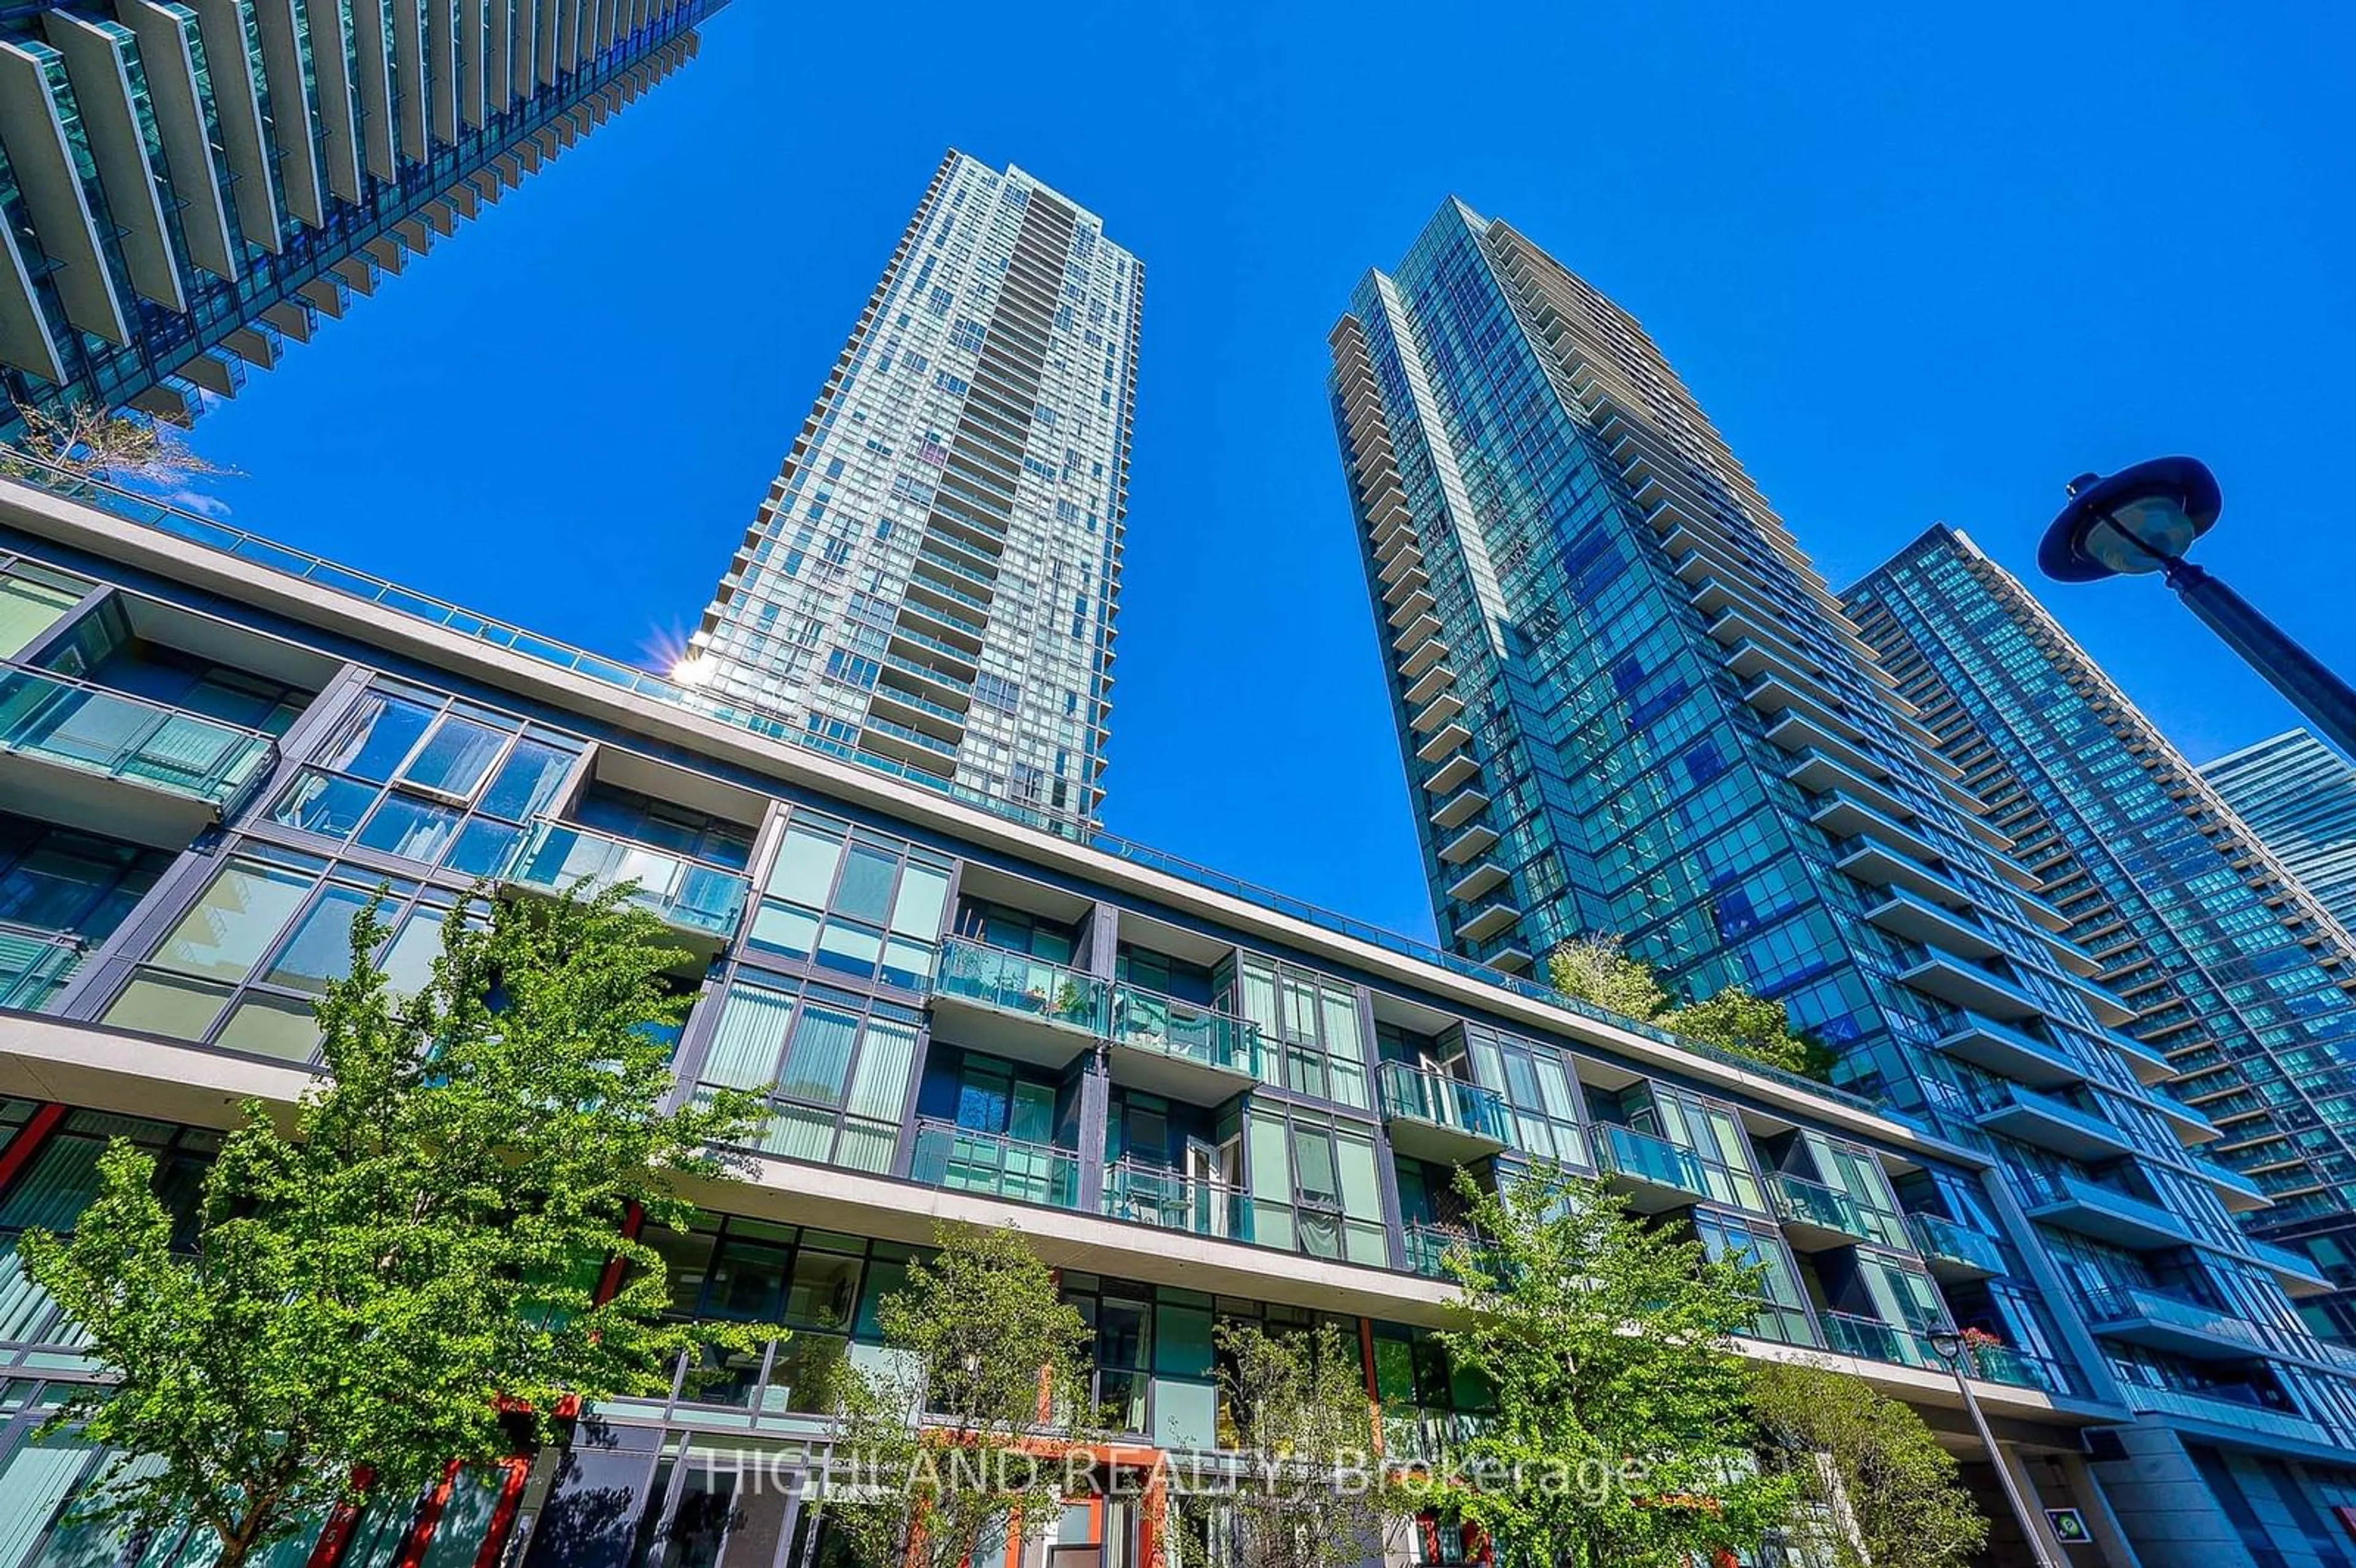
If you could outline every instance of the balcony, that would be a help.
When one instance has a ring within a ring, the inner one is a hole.
[[[1408,1223],[1403,1231],[1408,1270],[1421,1276],[1453,1283],[1459,1276],[1450,1269],[1448,1260],[1452,1253],[1486,1272],[1494,1268],[1494,1261],[1466,1227],[1418,1220]]]
[[[664,851],[602,832],[550,818],[536,820],[494,880],[508,887],[555,897],[565,896],[584,880],[594,891],[629,882],[635,887],[627,901],[655,916],[674,933],[690,939],[702,957],[720,951],[734,938],[749,892],[749,880],[739,871]]]
[[[2115,1029],[2100,1030],[2104,1041],[2124,1058],[2139,1083],[2148,1086],[2164,1082],[2175,1075],[2175,1067],[2159,1050]]]
[[[1947,1366],[1932,1349],[1925,1336],[1908,1328],[1858,1315],[1829,1310],[1818,1314],[1830,1350],[1864,1360],[1943,1371]]]
[[[2296,1413],[2268,1407],[2255,1389],[2244,1385],[2201,1392],[2156,1388],[2130,1382],[2122,1385],[2128,1406],[2138,1413],[2173,1415],[2326,1446],[2336,1446],[2320,1424]]]
[[[1958,910],[1973,908],[1974,901],[1941,870],[1901,853],[1874,839],[1862,837],[1834,841],[1837,868],[1859,883],[1880,889],[1904,889],[1944,908]]]
[[[1476,943],[1487,941],[1512,928],[1521,917],[1521,909],[1507,897],[1488,901],[1456,923],[1454,929],[1458,936],[1465,941]]]
[[[1428,669],[1405,693],[1405,700],[1410,708],[1417,708],[1430,701],[1442,690],[1453,685],[1457,677],[1452,667],[1443,663]]]
[[[177,851],[229,814],[268,776],[279,758],[275,740],[267,734],[43,671],[0,666],[0,797],[17,814]]]
[[[2216,1191],[2224,1207],[2232,1213],[2246,1213],[2271,1207],[2273,1200],[2249,1178],[2210,1157],[2188,1154],[2185,1158]]]
[[[1936,950],[1919,950],[1920,957],[1897,978],[1920,991],[1957,1007],[2006,1021],[2020,1021],[2042,1016],[2044,1008],[2007,978]]]
[[[1031,1064],[1060,1069],[1109,1032],[1109,988],[1105,981],[1033,956],[957,937],[943,942],[930,994],[937,1019],[955,1026],[947,1032],[952,1040]]]
[[[1250,1209],[1247,1194],[1240,1187],[1190,1174],[1178,1168],[1125,1157],[1106,1166],[1101,1208],[1107,1217],[1213,1239],[1249,1242]]]
[[[1466,1164],[1498,1154],[1511,1145],[1511,1115],[1502,1094],[1480,1085],[1396,1061],[1380,1063],[1376,1076],[1378,1097],[1392,1145],[1400,1153],[1442,1165]]]
[[[2163,1207],[2112,1187],[2068,1173],[2045,1174],[2019,1171],[2014,1176],[2028,1203],[2029,1219],[2138,1251],[2166,1251],[2189,1245],[2189,1233],[2183,1221]]]
[[[1449,865],[1463,865],[1491,848],[1499,841],[1499,837],[1492,827],[1476,822],[1448,840],[1438,850],[1439,859]]]
[[[87,946],[84,939],[70,933],[50,932],[0,921],[0,1008],[40,1011],[79,965]]]
[[[1063,1209],[1074,1208],[1077,1200],[1078,1155],[1073,1151],[970,1129],[929,1118],[918,1120],[909,1177],[915,1181],[943,1189]]]
[[[1448,897],[1458,901],[1469,903],[1510,880],[1503,865],[1494,859],[1483,859],[1469,869],[1447,888]]]
[[[2134,1146],[2122,1131],[2100,1117],[2059,1099],[2017,1084],[2005,1084],[1975,1119],[1983,1129],[2004,1134],[2084,1163],[2094,1163],[2133,1153]]]
[[[1950,1055],[2036,1088],[2055,1088],[2084,1081],[2085,1073],[2074,1065],[2058,1046],[2030,1035],[2024,1030],[1974,1013],[1964,1012],[1958,1026],[1934,1042],[1937,1048]]]
[[[2090,1330],[2104,1337],[2169,1351],[2197,1360],[2244,1360],[2268,1353],[2268,1346],[2255,1327],[2214,1307],[2165,1291],[2137,1286],[2119,1286],[2087,1293],[2086,1308]]]
[[[2005,951],[1973,915],[1948,910],[1903,888],[1885,889],[1885,898],[1867,909],[1866,919],[1901,938],[1977,962],[2000,956]]]
[[[1599,1146],[1600,1164],[1617,1187],[1629,1194],[1629,1206],[1637,1212],[1655,1213],[1685,1207],[1710,1197],[1701,1160],[1690,1151],[1652,1135],[1612,1123],[1596,1129],[1602,1135]]]
[[[1769,1197],[1787,1237],[1795,1251],[1816,1252],[1881,1240],[1880,1228],[1871,1224],[1860,1205],[1848,1194],[1793,1172],[1772,1172],[1768,1181]]]
[[[2329,1294],[2333,1286],[2306,1253],[2276,1243],[2245,1238],[2245,1243],[2261,1264],[2272,1273],[2286,1294],[2294,1297],[2306,1297]]]
[[[1423,788],[1428,795],[1437,797],[1445,797],[1480,772],[1479,764],[1468,752],[1457,752],[1423,781]]]
[[[1118,981],[1110,989],[1109,1029],[1112,1075],[1115,1082],[1169,1098],[1201,1104],[1218,1105],[1260,1079],[1263,1041],[1257,1023],[1204,1006]]]
[[[1943,859],[1939,848],[1914,827],[1854,796],[1836,791],[1822,796],[1810,810],[1810,819],[1835,839],[1864,838],[1886,844],[1920,861],[1932,864]]]
[[[1432,809],[1429,816],[1435,827],[1444,830],[1455,830],[1490,805],[1491,796],[1477,785],[1469,785],[1447,798]]]
[[[1992,1238],[1940,1215],[1919,1211],[1906,1215],[1907,1226],[1932,1275],[1944,1282],[1954,1283],[1982,1279],[2004,1274],[2007,1270],[2001,1244]]]

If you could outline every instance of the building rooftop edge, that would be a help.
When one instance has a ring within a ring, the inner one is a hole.
[[[1187,871],[1221,875],[1142,845],[1130,848],[1153,860],[1127,858],[710,715],[672,699],[630,688],[345,590],[343,581],[373,583],[410,603],[459,611],[442,601],[87,478],[75,485],[91,496],[112,496],[158,517],[143,521],[13,475],[0,478],[0,525],[175,581],[209,588],[226,599],[398,652],[431,666],[867,807],[1195,912],[1439,997],[1453,997],[1526,1027],[1673,1067],[1693,1078],[1744,1093],[1767,1106],[1804,1107],[1810,1115],[1973,1169],[1988,1165],[1987,1157],[1934,1136],[1858,1096],[1719,1057],[1633,1022],[1593,1015],[1569,1001],[1515,989],[1509,976],[1469,975],[1390,944],[1424,944],[1292,899],[1286,901],[1365,929],[1362,936],[1197,880]],[[324,582],[187,536],[166,518],[210,535],[232,536],[269,550],[273,560],[304,560]],[[489,617],[472,617],[473,624],[620,669],[616,662],[537,637]]]

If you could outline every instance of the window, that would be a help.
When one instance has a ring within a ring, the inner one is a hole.
[[[313,1005],[329,983],[348,974],[350,930],[382,884],[387,897],[379,919],[392,937],[378,956],[398,991],[424,985],[439,945],[439,931],[456,896],[409,883],[391,883],[357,867],[338,873],[326,862],[284,853],[277,859],[245,855],[228,861],[114,999],[102,1019],[109,1024],[286,1061],[313,1061],[320,1039]]]
[[[1371,1132],[1267,1102],[1258,1102],[1247,1114],[1248,1183],[1251,1196],[1252,1238],[1259,1245],[1375,1266],[1387,1265],[1388,1253]]]
[[[56,625],[96,587],[91,581],[19,560],[0,570],[0,658],[14,658]]]
[[[730,988],[712,1040],[695,1075],[700,1086],[767,1092],[774,1112],[756,1146],[766,1153],[875,1172],[889,1171],[896,1151],[920,1019],[914,1010],[818,986],[800,987],[741,982]]]
[[[1267,1082],[1361,1110],[1368,1106],[1365,1050],[1360,1034],[1355,989],[1323,976],[1250,954],[1221,964],[1218,1005],[1259,1025],[1266,1043],[1261,1072]]]
[[[348,710],[310,766],[305,768],[271,808],[273,821],[326,837],[472,875],[496,875],[508,867],[531,820],[553,811],[581,752],[581,742],[494,711],[380,678]]]
[[[877,982],[905,990],[921,990],[931,977],[948,888],[949,862],[897,838],[852,828],[837,819],[798,809],[786,824],[762,879],[765,895],[755,921],[750,945],[755,950],[863,982]]]

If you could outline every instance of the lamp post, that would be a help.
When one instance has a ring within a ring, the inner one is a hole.
[[[2049,578],[2069,583],[2158,571],[2195,614],[2299,710],[2342,752],[2356,759],[2356,691],[2213,574],[2182,558],[2190,544],[2212,527],[2222,507],[2219,485],[2209,469],[2195,458],[2157,458],[2106,476],[2084,474],[2068,484],[2069,504],[2049,527],[2039,547],[2039,566]]]
[[[2025,1500],[2015,1483],[1972,1389],[1965,1369],[1968,1349],[1962,1334],[1952,1328],[1933,1330],[1927,1337],[1933,1351],[1947,1364],[1955,1380],[1967,1412],[1995,1468],[1999,1483],[2039,1568],[2057,1568],[2047,1550]]]

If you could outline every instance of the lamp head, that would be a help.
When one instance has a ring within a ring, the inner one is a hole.
[[[2165,570],[2215,523],[2222,503],[2214,475],[2197,459],[2174,455],[2139,464],[2105,477],[2082,474],[2066,486],[2071,500],[2047,529],[2039,549],[2039,566],[2047,577],[2062,581],[2089,581],[2114,575],[2147,573]]]
[[[1927,1338],[1933,1351],[1943,1360],[1952,1364],[1958,1361],[1962,1356],[1964,1342],[1961,1334],[1953,1329],[1939,1329],[1929,1332]]]

